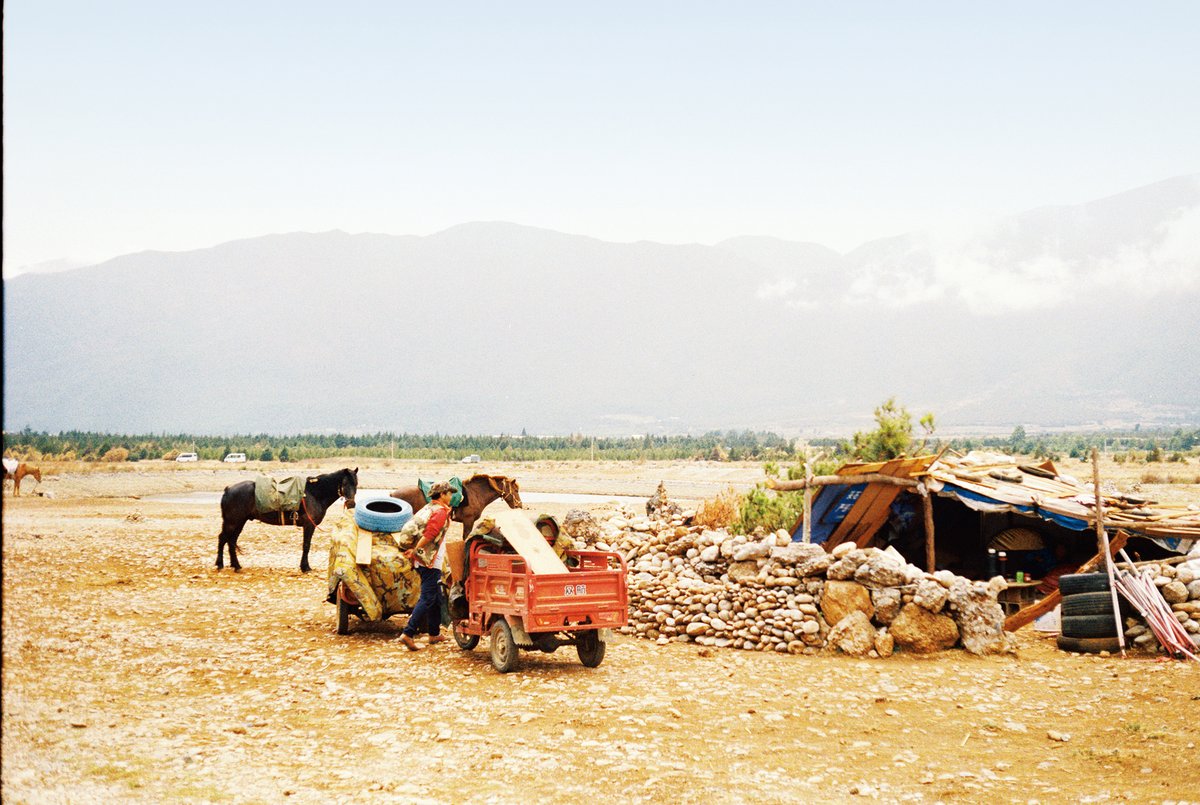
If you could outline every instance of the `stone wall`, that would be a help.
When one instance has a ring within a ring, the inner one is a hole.
[[[845,544],[828,553],[820,546],[792,542],[786,532],[747,536],[686,525],[689,513],[656,507],[667,516],[640,516],[624,510],[599,522],[583,511],[570,511],[563,522],[563,531],[588,547],[620,552],[629,564],[630,622],[623,632],[659,642],[692,642],[707,646],[787,653],[841,652],[855,656],[887,657],[895,651],[933,652],[958,646],[978,655],[1009,650],[1008,636],[1002,631],[1003,613],[996,597],[1004,582],[974,582],[945,571],[929,574],[903,560],[899,553]]]

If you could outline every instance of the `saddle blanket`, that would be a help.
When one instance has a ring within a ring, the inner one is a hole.
[[[447,480],[452,488],[451,507],[456,508],[462,505],[465,496],[461,479],[456,476]],[[435,481],[429,481],[418,479],[418,486],[426,502],[430,501],[430,491]]]
[[[290,477],[282,479],[274,479],[267,476],[258,476],[255,481],[255,513],[294,512],[299,510],[304,493],[306,479],[302,477]]]
[[[15,459],[3,458],[3,467],[6,473],[11,474],[15,474],[19,466],[19,461]]]

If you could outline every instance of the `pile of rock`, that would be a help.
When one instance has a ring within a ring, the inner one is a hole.
[[[1155,584],[1182,626],[1191,636],[1194,643],[1200,648],[1200,549],[1197,549],[1195,557],[1180,565],[1161,564],[1145,566],[1138,569],[1141,573],[1153,576]],[[1128,645],[1150,649],[1161,648],[1142,618],[1126,618],[1125,638]]]
[[[662,643],[674,641],[750,650],[812,654],[821,651],[838,651],[855,656],[888,656],[896,649],[926,653],[958,646],[977,654],[1002,652],[1010,647],[1003,629],[1003,613],[996,597],[1004,582],[973,582],[945,571],[929,574],[906,562],[897,552],[844,544],[828,554],[822,546],[792,542],[786,531],[748,536],[689,525],[692,513],[666,508],[667,516],[640,516],[623,509],[601,522],[582,510],[567,512],[562,530],[588,547],[620,552],[629,564],[630,622],[623,632]]]

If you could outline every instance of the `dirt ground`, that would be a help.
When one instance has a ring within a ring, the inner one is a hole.
[[[217,491],[259,468],[145,462],[97,471],[64,466],[18,498],[3,499],[3,725],[0,797],[6,802],[571,802],[604,798],[625,802],[835,802],[848,800],[990,802],[1200,801],[1200,664],[1067,655],[1028,629],[1018,633],[1016,656],[977,658],[959,651],[879,660],[771,655],[615,638],[601,667],[586,670],[568,647],[552,655],[524,654],[520,671],[502,676],[491,668],[485,644],[467,654],[449,642],[411,654],[397,641],[402,618],[334,635],[334,609],[324,601],[328,524],[314,538],[312,574],[299,573],[299,531],[252,523],[242,537],[244,571],[215,570],[218,505],[156,500],[153,495]],[[518,477],[523,492],[649,496],[660,479],[678,498],[700,498],[759,479],[762,469],[752,464],[551,462],[477,467],[361,461],[360,487],[380,488],[479,469]],[[528,506],[558,514],[579,505],[559,502]],[[1168,492],[1196,496],[1196,486],[1172,485]]]

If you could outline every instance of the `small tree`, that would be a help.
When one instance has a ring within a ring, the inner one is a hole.
[[[906,454],[912,444],[912,417],[905,407],[897,405],[894,396],[875,409],[876,430],[868,432],[855,432],[850,443],[846,445],[846,451],[853,457],[861,461],[872,461],[889,460]],[[920,420],[928,435],[933,433],[933,414],[928,414]]]
[[[274,457],[273,451],[269,446],[262,451],[260,455],[260,461],[272,461]]]

